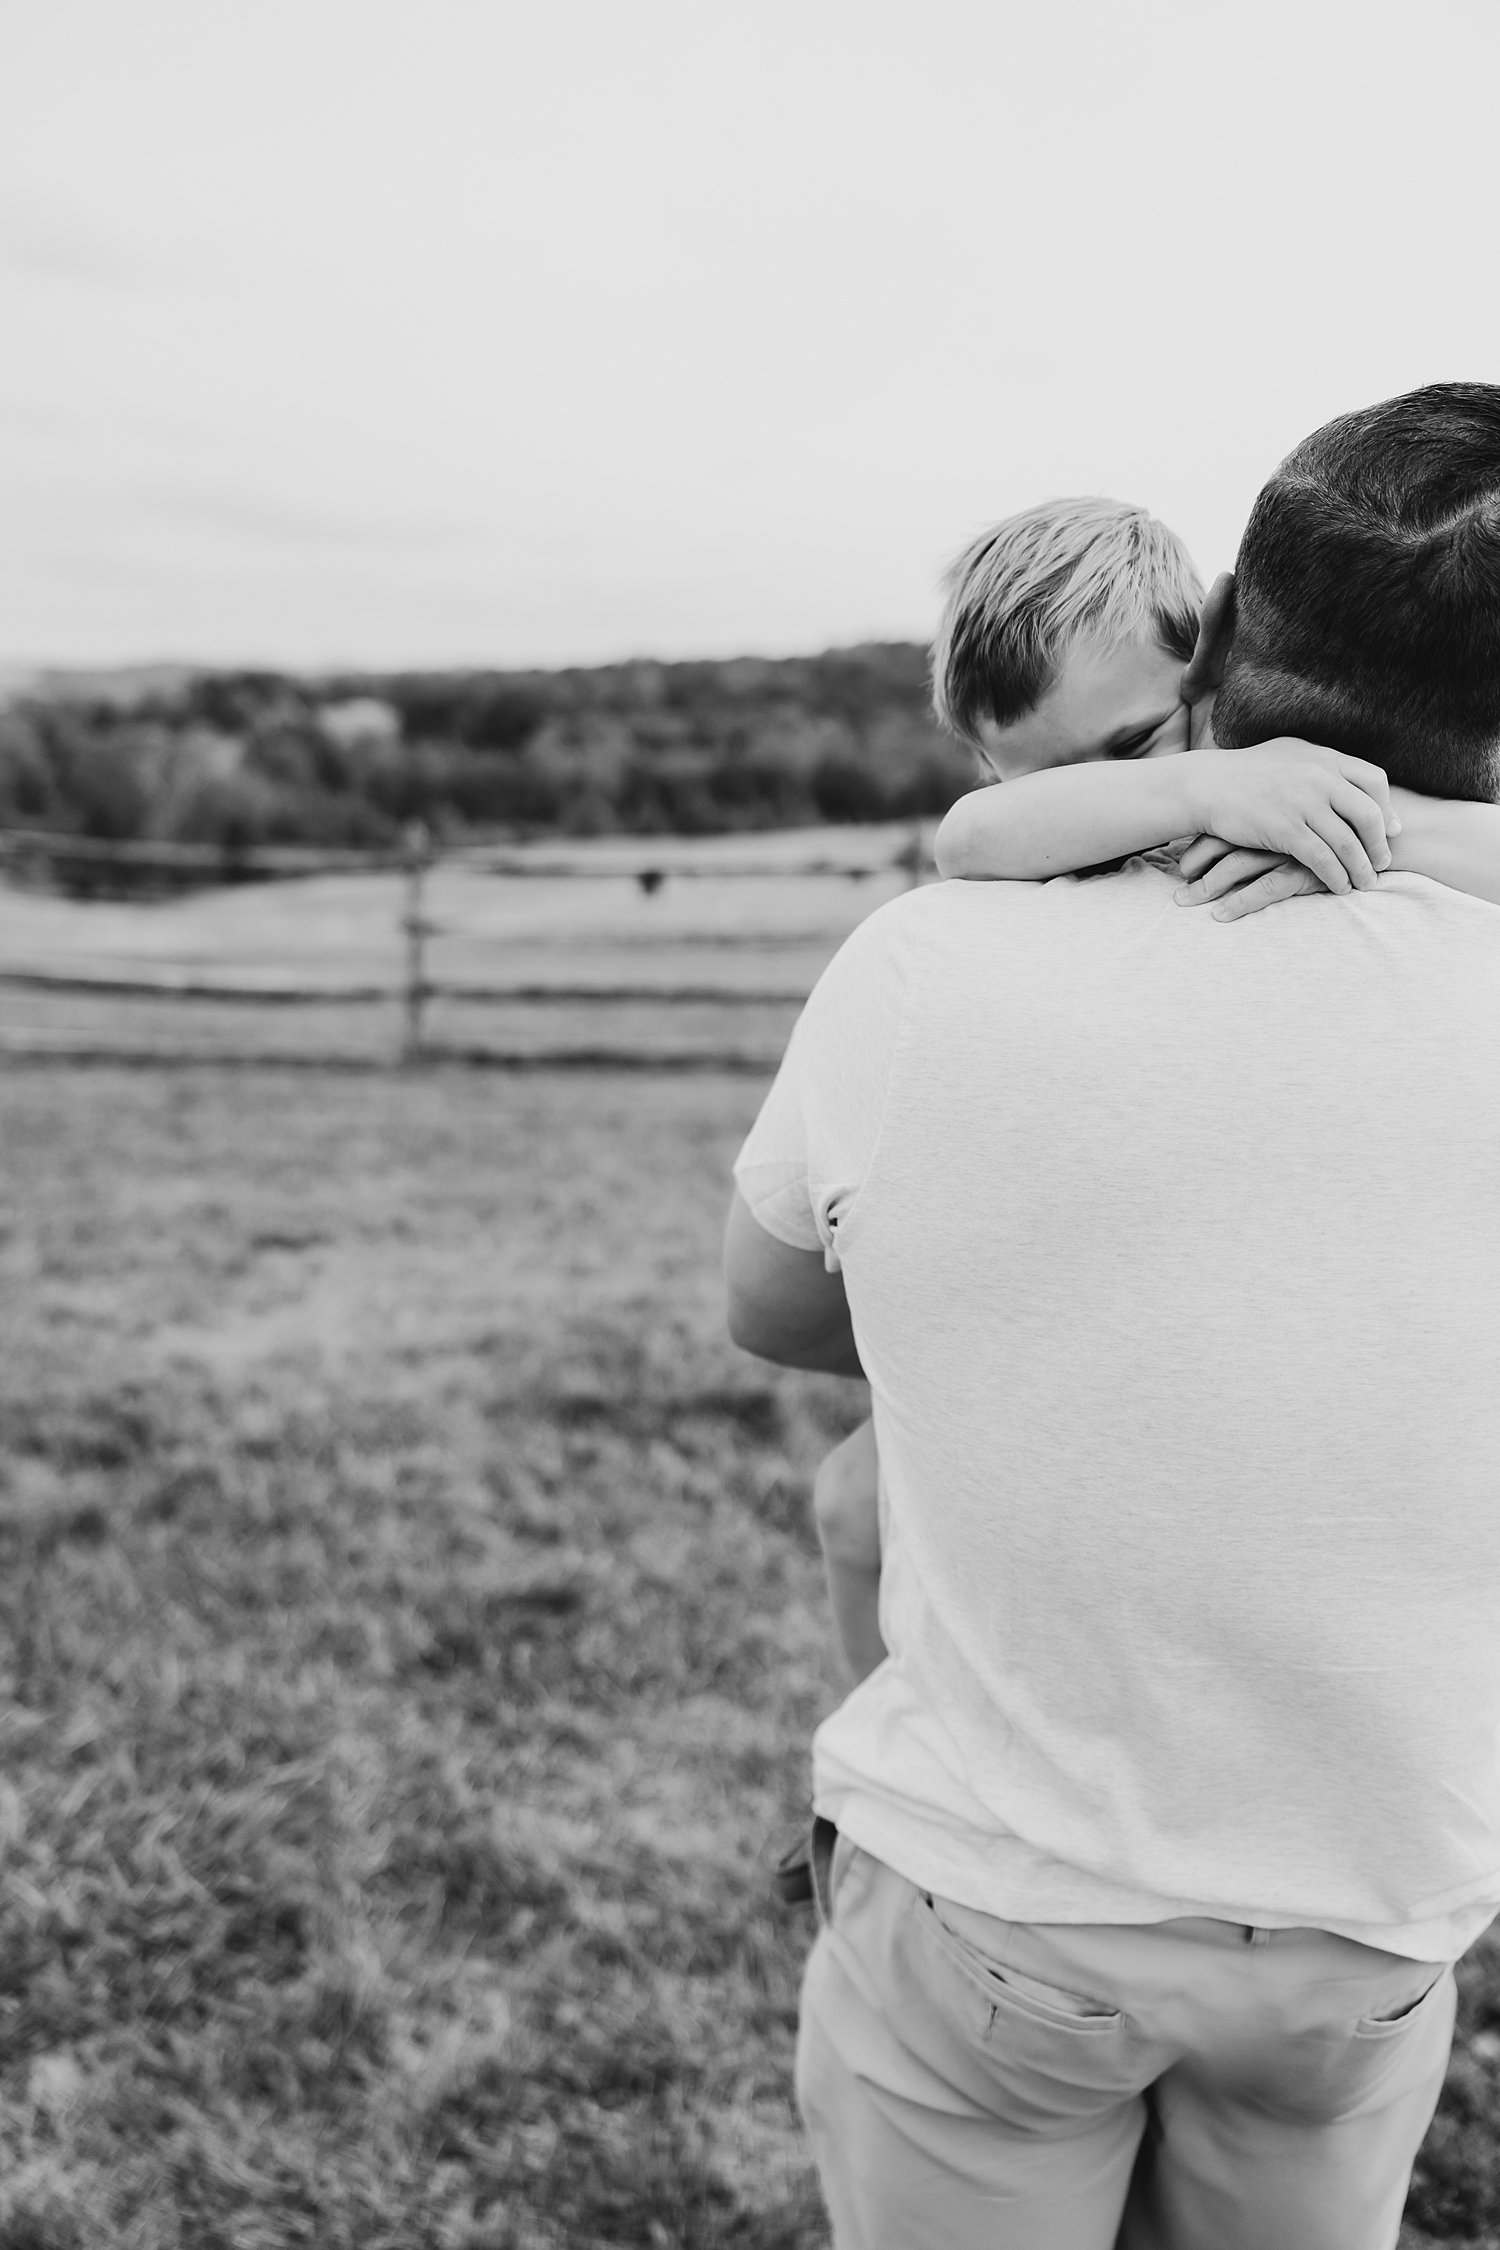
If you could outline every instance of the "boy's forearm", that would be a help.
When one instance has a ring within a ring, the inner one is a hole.
[[[934,856],[941,875],[982,879],[1038,880],[1159,846],[1202,825],[1192,782],[1193,758],[1183,753],[1156,758],[1053,768],[971,793],[952,806],[938,833]]]
[[[1392,789],[1392,802],[1403,824],[1391,841],[1392,869],[1422,874],[1451,888],[1500,904],[1500,805],[1430,797],[1403,789]]]

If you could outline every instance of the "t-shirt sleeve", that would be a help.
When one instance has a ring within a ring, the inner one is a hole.
[[[822,1250],[830,1270],[838,1265],[838,1230],[863,1185],[876,1144],[901,1028],[910,973],[910,943],[903,917],[888,906],[860,925],[819,978],[795,1026],[779,1071],[734,1165],[736,1184],[759,1224],[794,1249]]]

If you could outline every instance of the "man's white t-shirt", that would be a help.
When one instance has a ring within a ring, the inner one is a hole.
[[[1299,899],[1231,925],[1175,905],[1169,876],[1139,861],[1112,875],[1047,883],[942,883],[893,902],[859,927],[818,983],[735,1170],[743,1196],[771,1234],[841,1266],[873,1406],[887,1504],[880,1615],[890,1656],[817,1733],[815,1803],[855,1841],[928,1890],[1008,1920],[1128,1922],[1201,1914],[1259,1926],[1316,1925],[1421,1959],[1456,1958],[1500,1908],[1500,910],[1416,876],[1386,876],[1373,894]]]

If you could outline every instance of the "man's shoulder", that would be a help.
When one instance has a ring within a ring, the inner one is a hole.
[[[976,920],[976,894],[1024,887],[941,881],[917,886],[881,904],[866,915],[840,944],[829,966],[833,973],[869,973],[879,968],[898,973],[910,966],[932,941],[939,941],[954,928]]]
[[[905,989],[931,971],[987,981],[1013,970],[1018,952],[1071,954],[1116,946],[1126,932],[1169,908],[1174,879],[1146,862],[1132,860],[1117,872],[1055,878],[1047,882],[942,880],[917,887],[875,908],[842,943],[820,981],[830,990]]]

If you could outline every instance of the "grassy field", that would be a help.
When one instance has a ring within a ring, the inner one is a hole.
[[[805,1506],[810,1466],[859,1404],[844,1387],[758,1369],[722,1340],[715,1256],[728,1162],[758,1095],[743,1077],[82,1071],[28,1066],[0,1080],[5,1186],[0,1394],[0,1730],[0,2250],[816,2250],[826,2239],[791,2105],[789,2050],[807,1923],[768,1906],[768,1861],[803,1809],[808,1732],[837,1692]],[[1412,2243],[1500,2241],[1500,2172],[1493,2141],[1500,1961],[1489,1947],[1465,1965],[1461,2045],[1412,2201]]]
[[[836,1386],[768,1377],[721,1340],[714,1258],[726,1164],[755,1099],[743,1081],[421,1079],[25,1071],[4,1084],[4,1706],[0,2243],[4,2248],[281,2246],[806,2245],[821,2237],[789,2100],[788,2049],[805,1927],[767,1905],[767,1858],[803,1808],[806,1735],[835,1690],[803,1507],[808,1467],[851,1408]]]

